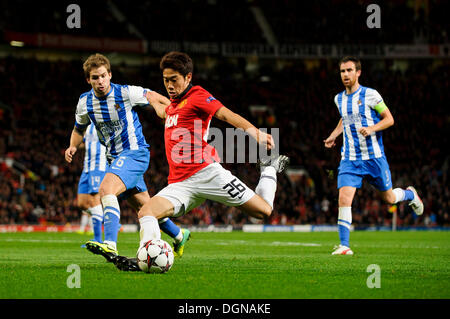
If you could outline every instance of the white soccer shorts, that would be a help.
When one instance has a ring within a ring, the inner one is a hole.
[[[173,217],[178,217],[183,215],[203,203],[207,199],[221,203],[228,206],[239,206],[245,203],[255,195],[255,192],[247,186],[230,172],[224,168],[218,163],[212,163],[183,181],[170,184],[155,195],[162,197],[170,201],[174,206],[174,213]]]

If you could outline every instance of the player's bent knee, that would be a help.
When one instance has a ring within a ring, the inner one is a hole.
[[[267,205],[265,205],[263,209],[262,208],[261,212],[263,216],[263,218],[265,217],[269,217],[272,213],[273,209],[272,208],[268,203]]]
[[[102,198],[105,196],[109,195],[113,195],[118,196],[115,191],[110,188],[106,188],[100,187],[99,189],[99,193],[97,193],[101,196],[99,197]]]
[[[99,188],[99,192],[98,194],[100,195],[100,199],[101,198],[107,195],[108,194],[105,188],[101,187]]]
[[[85,196],[79,195],[77,201],[77,205],[80,209],[85,210],[86,210],[92,206],[88,205],[90,204],[88,200]]]
[[[388,204],[392,205],[396,203],[396,199],[394,194],[391,192],[392,193],[387,193],[383,194],[383,200]]]
[[[94,207],[100,205],[101,205],[101,201],[100,197],[98,193],[96,193],[90,196],[90,207]]]
[[[154,216],[154,212],[150,204],[148,203],[147,203],[140,208],[138,212],[138,218],[141,218],[145,216]]]
[[[171,202],[164,198],[158,197],[160,196],[155,196],[145,203],[141,208],[138,213],[138,218],[141,218],[145,216],[152,216],[158,219],[158,220],[162,218],[172,216],[174,211],[174,207]]]
[[[78,202],[78,207],[82,210],[86,210],[91,207],[84,202]]]
[[[251,216],[259,219],[263,219],[270,216],[272,212],[272,207],[263,199],[257,195],[251,198],[251,199],[241,206],[238,208],[240,209],[244,212]]]

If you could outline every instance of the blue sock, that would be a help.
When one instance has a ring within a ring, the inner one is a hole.
[[[410,190],[406,189],[408,190],[404,190],[405,196],[404,195],[404,200],[409,201],[413,200],[414,198],[414,193]]]
[[[349,243],[350,231],[346,226],[338,225],[339,236],[341,245],[348,247],[349,247]]]
[[[179,234],[181,230],[173,221],[168,218],[166,218],[159,222],[160,229],[171,237],[175,239],[175,237]]]
[[[111,194],[109,194],[102,197],[101,199],[104,215],[104,231],[105,235],[104,242],[111,245],[116,246],[117,242],[119,225],[120,223],[120,206],[118,200],[116,196]]]
[[[98,242],[102,243],[102,239],[103,235],[102,231],[103,217],[103,210],[101,205],[100,205],[93,207],[89,208],[90,213],[92,217],[93,228],[94,236],[94,240]]]
[[[93,224],[94,240],[97,242],[102,243],[102,221],[99,220],[95,218],[93,218],[93,220],[92,218]]]
[[[105,236],[104,240],[107,241],[117,242],[119,226],[119,217],[116,212],[114,213],[110,211],[111,207],[105,207],[104,224],[104,230]]]

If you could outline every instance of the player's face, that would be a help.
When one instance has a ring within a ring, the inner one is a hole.
[[[350,88],[354,86],[356,84],[361,73],[361,70],[356,71],[356,68],[354,62],[350,61],[343,63],[340,66],[340,71],[341,79],[345,87],[349,87]]]
[[[109,92],[110,88],[110,82],[111,76],[112,76],[110,72],[108,72],[105,66],[101,66],[97,68],[93,68],[90,72],[90,76],[87,80],[87,81],[92,87],[96,96],[100,97],[104,96]]]
[[[191,81],[192,77],[192,73],[188,73],[185,77],[178,72],[170,68],[163,69],[163,79],[165,87],[170,98],[174,98],[184,92],[187,87]]]

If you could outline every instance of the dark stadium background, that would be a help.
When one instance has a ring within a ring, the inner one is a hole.
[[[361,84],[379,90],[393,114],[396,124],[382,134],[394,186],[415,185],[425,204],[424,214],[418,218],[404,202],[397,207],[397,226],[441,227],[450,225],[448,169],[450,79],[448,1],[290,1],[232,1],[210,0],[186,1],[85,1],[80,0],[43,3],[17,0],[0,5],[0,224],[59,225],[79,223],[80,211],[75,204],[77,185],[82,165],[83,152],[79,152],[74,163],[67,166],[63,157],[74,122],[74,112],[79,95],[90,89],[83,76],[82,63],[91,53],[100,52],[111,58],[114,83],[141,85],[165,94],[158,65],[160,57],[169,50],[185,51],[192,56],[195,66],[193,82],[203,86],[226,106],[248,118],[258,127],[280,128],[280,151],[291,156],[291,165],[299,174],[294,178],[285,175],[279,176],[274,214],[263,223],[278,225],[305,224],[336,225],[337,211],[336,169],[340,158],[340,145],[332,150],[325,149],[322,142],[336,126],[340,116],[333,102],[334,95],[342,90],[337,63],[344,53],[360,56],[362,63]],[[152,111],[144,110],[139,113],[146,137],[151,146],[151,160],[146,179],[151,196],[167,184],[168,165],[165,158],[162,123]],[[391,227],[393,216],[368,184],[364,184],[353,202],[353,223],[355,227],[376,226]],[[176,221],[188,225],[232,225],[236,227],[255,222],[235,209],[208,202]],[[223,164],[253,188],[260,174],[254,164],[225,164]],[[70,14],[66,10],[69,3],[79,4],[81,11],[81,28],[68,28],[66,21]],[[367,6],[376,2],[381,10],[381,28],[369,28]],[[136,214],[123,202],[121,224],[137,224]],[[267,111],[256,113],[250,111],[253,105],[266,105]],[[225,128],[217,119],[211,126]]]

